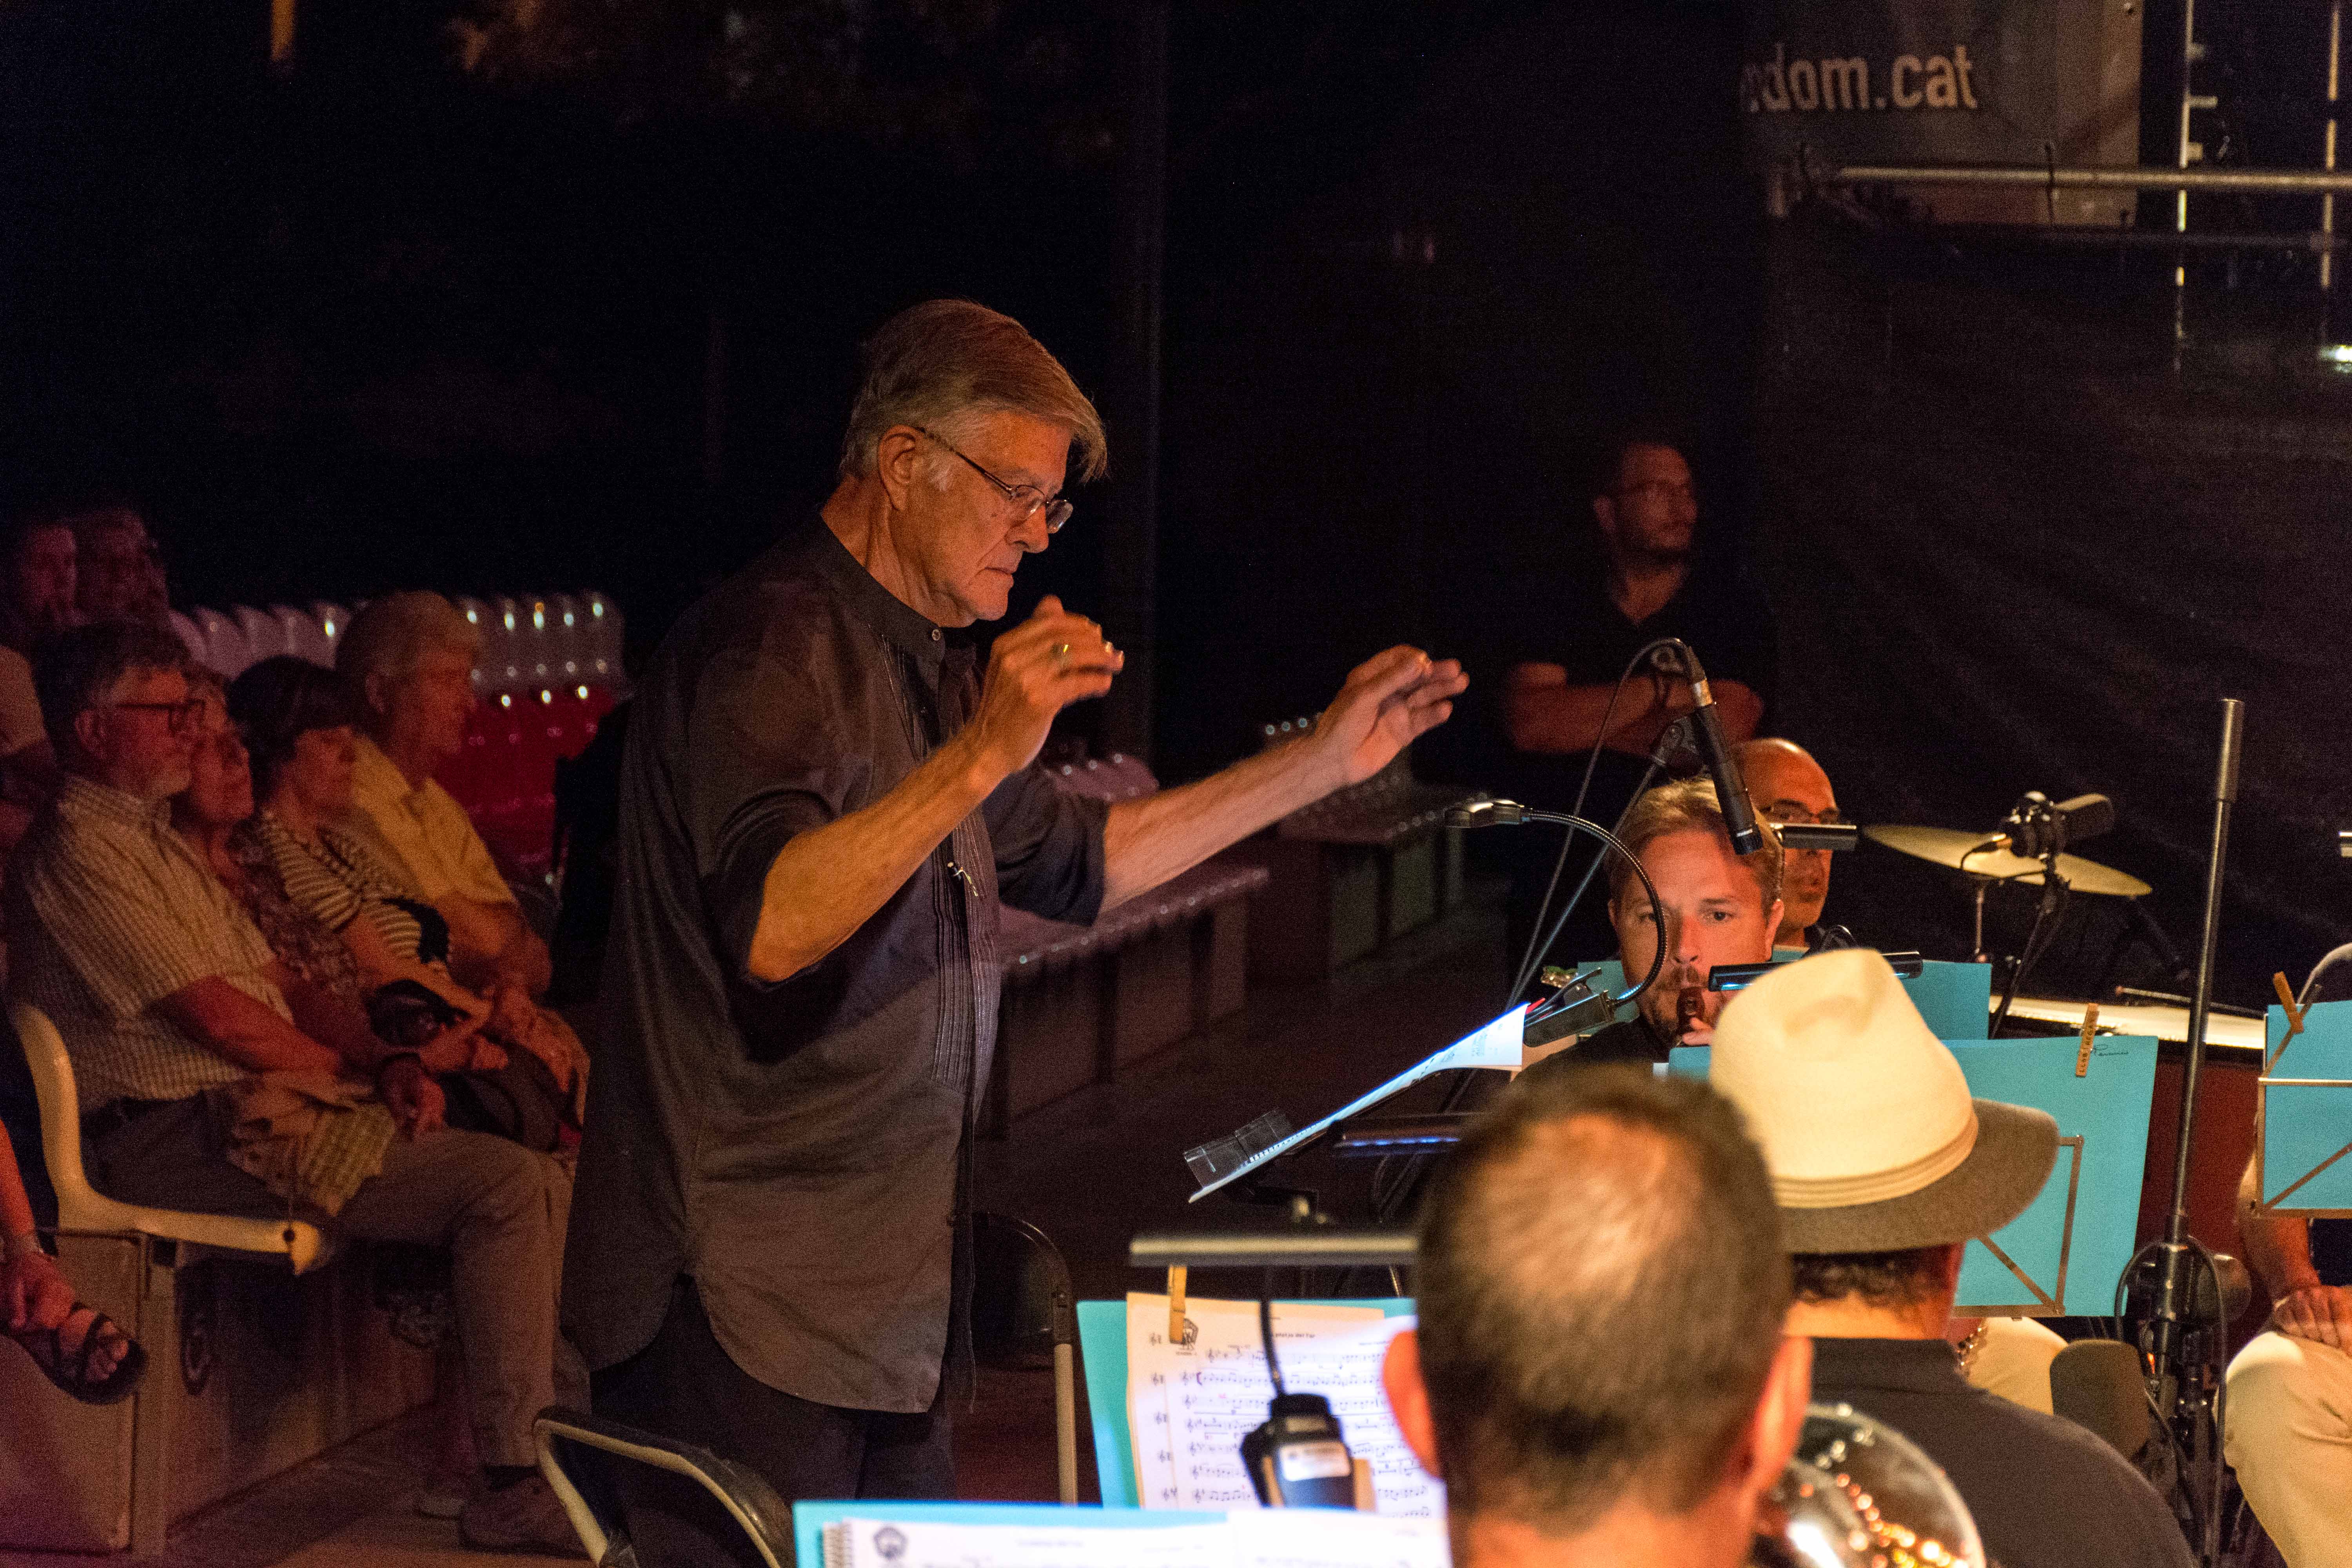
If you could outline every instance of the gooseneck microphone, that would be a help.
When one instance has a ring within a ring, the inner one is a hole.
[[[1725,738],[1718,711],[1705,672],[1695,651],[1683,644],[1680,652],[1696,706],[1689,717],[1695,745],[1713,783],[1730,841],[1736,852],[1744,856],[1764,850],[1768,840],[1758,826],[1743,778]]]

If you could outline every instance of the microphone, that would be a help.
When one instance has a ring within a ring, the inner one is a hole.
[[[2089,793],[2053,804],[2040,791],[2028,791],[2000,825],[2000,836],[2015,854],[2027,858],[2041,858],[2113,830],[2116,820],[2116,807],[2107,796]]]
[[[1694,741],[1706,772],[1711,777],[1732,846],[1738,855],[1757,854],[1767,847],[1766,837],[1757,825],[1753,809],[1741,774],[1727,743],[1706,676],[1695,652],[1684,646],[1687,679],[1696,705],[1689,717]]]
[[[1518,802],[1481,795],[1472,800],[1448,808],[1444,818],[1445,827],[1474,828],[1496,826],[1518,826],[1528,821],[1528,808]]]

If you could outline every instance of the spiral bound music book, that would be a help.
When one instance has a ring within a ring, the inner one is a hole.
[[[831,1568],[1451,1568],[1444,1520],[1393,1518],[1327,1510],[1255,1510],[1245,1512],[1164,1512],[1019,1505],[835,1501],[794,1504],[794,1534],[799,1562]]]

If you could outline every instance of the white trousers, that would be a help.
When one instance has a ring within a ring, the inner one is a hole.
[[[2052,1414],[2053,1405],[2049,1373],[2051,1364],[2066,1342],[2034,1319],[1992,1318],[1982,1321],[1984,1333],[1976,1356],[1966,1374],[1970,1384],[2044,1414]]]
[[[2254,1512],[2290,1568],[2352,1568],[2352,1355],[2312,1341],[2267,1331],[2250,1342],[2234,1359],[2227,1373],[2224,1451]]]

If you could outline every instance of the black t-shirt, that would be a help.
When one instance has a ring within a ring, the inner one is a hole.
[[[1711,681],[1736,680],[1752,689],[1769,708],[1774,695],[1778,643],[1761,591],[1734,567],[1700,558],[1676,596],[1639,625],[1630,621],[1608,595],[1606,570],[1597,548],[1580,563],[1514,575],[1488,591],[1486,621],[1473,643],[1471,716],[1483,732],[1475,746],[1481,761],[1465,783],[1547,809],[1565,812],[1576,802],[1590,754],[1519,753],[1509,746],[1503,711],[1508,672],[1518,664],[1560,665],[1570,685],[1613,685],[1640,648],[1657,638],[1678,637],[1694,648]],[[1556,829],[1480,843],[1511,877],[1506,939],[1515,961],[1531,937],[1535,915],[1559,847]],[[1582,815],[1605,826],[1615,822],[1648,769],[1646,760],[1605,749],[1595,762]],[[1579,963],[1615,950],[1606,917],[1606,885],[1597,878],[1544,962]],[[1597,842],[1580,835],[1571,851],[1567,887],[1574,887]],[[1647,699],[1645,670],[1627,683],[1627,705]]]
[[[1576,569],[1514,579],[1498,611],[1495,638],[1500,674],[1523,662],[1562,666],[1571,686],[1616,682],[1641,647],[1661,637],[1678,637],[1696,649],[1710,679],[1738,680],[1770,702],[1777,660],[1775,633],[1765,600],[1752,582],[1734,568],[1698,559],[1680,591],[1662,608],[1639,624],[1629,620],[1609,595],[1607,571],[1597,557]]]
[[[1502,701],[1508,673],[1517,665],[1538,663],[1560,666],[1570,686],[1615,684],[1642,647],[1658,638],[1679,637],[1696,650],[1710,680],[1736,680],[1755,691],[1769,710],[1777,684],[1777,639],[1767,602],[1751,580],[1733,567],[1700,559],[1676,596],[1640,624],[1630,621],[1609,595],[1606,572],[1597,552],[1580,566],[1515,577],[1496,593],[1484,648],[1486,705],[1497,743],[1490,753],[1500,765],[1502,794],[1563,811],[1574,799],[1587,756],[1513,752],[1503,731]],[[1595,772],[1585,814],[1605,824],[1613,820],[1640,780],[1645,764],[1638,758],[1604,751]],[[1627,704],[1643,700],[1647,672],[1637,672],[1625,689]]]
[[[1815,1339],[1811,1400],[1827,1405],[1843,1403],[1902,1432],[1943,1468],[1974,1517],[1986,1553],[2008,1568],[2190,1568],[2193,1558],[2166,1504],[2144,1478],[2096,1436],[2070,1421],[2019,1405],[1967,1384],[1946,1341]]]

